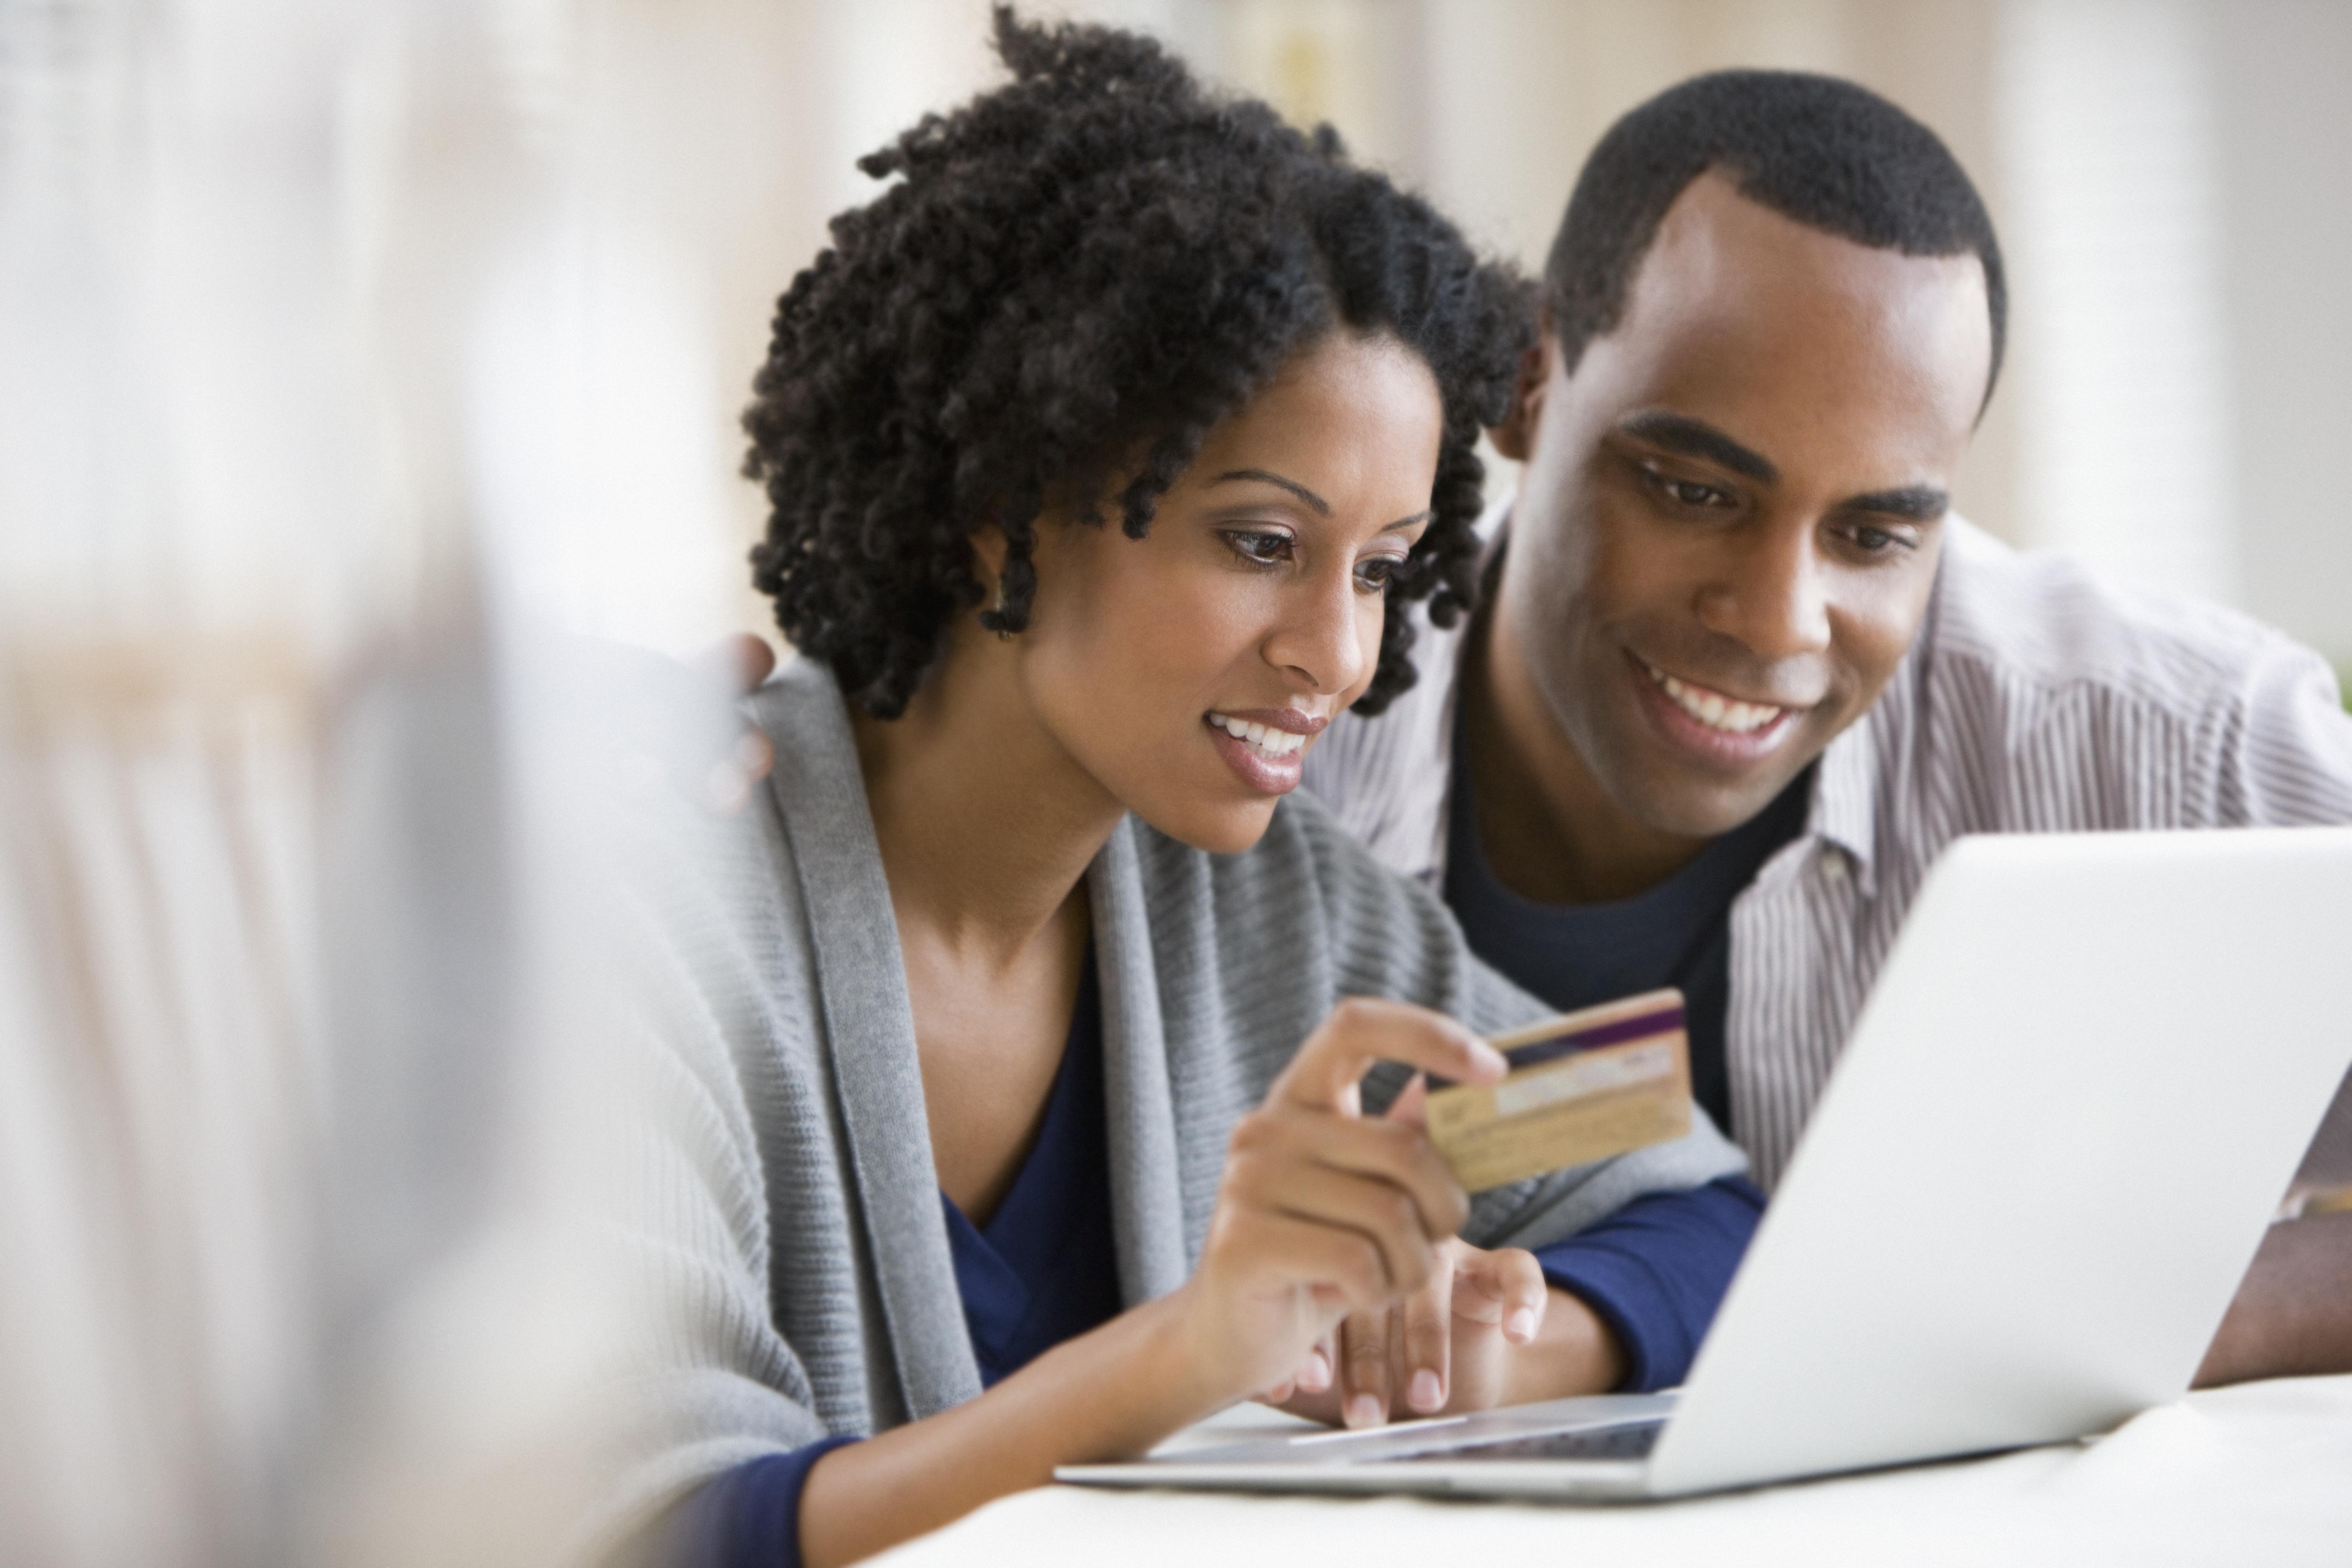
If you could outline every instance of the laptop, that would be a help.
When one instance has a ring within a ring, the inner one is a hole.
[[[1662,1498],[2031,1446],[2100,1432],[2185,1392],[2352,1057],[2352,828],[1973,837],[1948,849],[1926,882],[1693,1367],[1679,1392],[1567,1399],[1366,1430],[1258,1438],[1123,1464],[1063,1467],[1058,1479],[1089,1485],[1616,1500]]]

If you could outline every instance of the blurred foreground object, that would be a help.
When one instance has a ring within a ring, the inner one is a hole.
[[[0,1556],[13,1568],[557,1561],[593,1490],[594,1387],[621,1336],[588,1211],[610,998],[590,844],[601,800],[552,760],[594,751],[593,706],[563,697],[565,654],[504,608],[530,596],[514,517],[547,507],[531,485],[552,465],[511,417],[551,353],[566,11],[561,5],[348,5],[302,0],[0,0]]]

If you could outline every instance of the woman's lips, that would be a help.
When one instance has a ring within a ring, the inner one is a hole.
[[[1751,703],[1686,682],[1655,667],[1629,651],[1627,656],[1634,670],[1637,693],[1656,730],[1679,751],[1713,764],[1744,767],[1761,759],[1786,740],[1803,708]]]
[[[1202,716],[1219,754],[1253,790],[1268,795],[1283,795],[1298,786],[1306,745],[1329,722],[1328,716],[1310,716],[1295,709],[1261,709],[1254,710],[1214,710]]]

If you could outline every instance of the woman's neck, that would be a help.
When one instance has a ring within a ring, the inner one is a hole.
[[[902,930],[914,922],[933,940],[983,964],[1011,966],[1073,915],[1071,896],[1125,810],[1063,748],[1037,717],[1017,682],[1015,663],[995,640],[967,622],[955,632],[950,650],[898,720],[853,716],[860,764],[891,894]]]

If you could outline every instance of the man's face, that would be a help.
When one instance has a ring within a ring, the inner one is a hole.
[[[1717,835],[1751,818],[1878,696],[1919,627],[1931,591],[1948,495],[1988,382],[1991,340],[1982,272],[1976,257],[1913,257],[1839,239],[1778,215],[1711,174],[1694,183],[1669,211],[1635,277],[1621,326],[1590,344],[1571,374],[1549,338],[1501,446],[1527,462],[1496,607],[1506,642],[1526,664],[1538,696],[1614,805],[1654,831],[1693,838]]]

